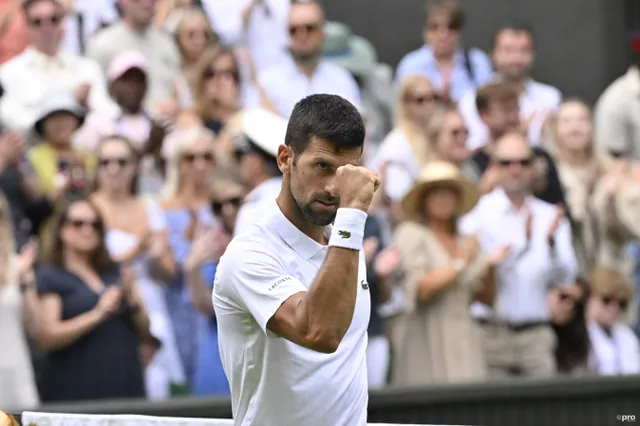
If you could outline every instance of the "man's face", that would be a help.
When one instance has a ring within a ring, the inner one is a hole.
[[[130,112],[138,112],[140,109],[147,90],[147,81],[146,74],[140,69],[134,68],[127,71],[121,76],[111,83],[111,90],[113,98],[121,107]]]
[[[316,57],[320,54],[324,36],[323,29],[323,22],[324,20],[322,12],[316,4],[308,3],[292,5],[289,17],[289,31],[291,42],[291,50],[294,57],[305,60],[312,59]]]
[[[290,194],[307,221],[317,226],[325,226],[333,222],[340,203],[339,197],[331,195],[335,188],[335,175],[338,168],[347,164],[359,165],[362,151],[361,147],[344,149],[337,153],[334,145],[318,138],[314,138],[304,151],[294,156],[290,147],[281,146],[278,157],[278,162],[285,179],[288,180]]]
[[[519,130],[520,125],[519,110],[519,103],[517,99],[504,101],[492,101],[489,105],[488,111],[482,113],[479,115],[489,130],[493,138],[497,138],[509,132]]]
[[[505,30],[496,36],[496,41],[492,56],[495,67],[498,73],[505,78],[512,81],[519,81],[526,77],[532,65],[534,58],[533,40],[530,34],[524,31]]]
[[[64,28],[63,24],[64,16],[61,6],[56,5],[54,1],[43,1],[33,4],[26,12],[26,20],[28,27],[28,32],[31,43],[38,49],[46,51],[54,51],[58,48],[60,41],[64,34]]]
[[[119,0],[119,4],[125,17],[133,22],[137,27],[145,27],[151,24],[154,14],[156,0]]]
[[[530,148],[525,138],[517,134],[513,134],[505,137],[497,146],[493,154],[492,160],[498,168],[500,175],[500,183],[507,194],[523,194],[529,191],[533,175],[533,156]]]

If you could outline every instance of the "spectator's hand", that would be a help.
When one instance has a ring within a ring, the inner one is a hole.
[[[530,210],[527,210],[525,214],[526,214],[525,223],[525,236],[527,241],[530,241],[532,236],[532,214]]]
[[[465,264],[469,264],[476,256],[479,248],[479,243],[477,235],[473,235],[466,238],[460,251],[460,258]]]
[[[242,11],[242,19],[243,27],[245,28],[248,26],[249,20],[253,12],[257,6],[261,3],[262,3],[262,0],[252,0],[248,6]]]
[[[511,250],[511,246],[509,245],[505,245],[500,248],[493,253],[489,258],[489,265],[493,267],[500,265],[506,258]]]
[[[122,289],[117,286],[108,286],[105,290],[101,295],[97,305],[95,309],[99,312],[103,319],[108,318],[118,312],[121,306],[122,298]]]
[[[376,257],[374,265],[374,270],[377,275],[383,278],[389,277],[393,272],[397,270],[401,263],[401,258],[400,251],[396,246],[392,246],[385,249]]]
[[[498,167],[494,165],[490,165],[482,176],[479,185],[482,192],[484,194],[488,193],[494,190],[498,183],[499,179],[499,171]]]
[[[185,262],[185,266],[187,270],[192,271],[196,270],[202,266],[205,263],[215,260],[217,255],[220,253],[220,244],[218,240],[218,230],[211,228],[201,233],[195,238]]]
[[[122,292],[122,295],[127,302],[133,304],[135,297],[134,290],[135,284],[136,286],[135,274],[133,270],[130,266],[122,266],[120,270],[120,284]]]
[[[255,62],[248,48],[244,47],[239,47],[233,50],[239,61],[244,63],[248,70],[249,81],[254,85],[258,85],[258,74],[256,69]]]
[[[167,250],[168,246],[168,242],[166,234],[161,232],[150,232],[146,239],[147,252],[149,256],[152,260],[157,260],[161,258]]]
[[[81,83],[74,89],[73,94],[76,99],[84,108],[88,108],[88,102],[89,96],[91,89],[91,85],[88,83]]]
[[[154,110],[155,120],[164,125],[167,126],[172,123],[176,120],[181,110],[180,106],[177,100],[172,98],[166,99],[168,100],[159,101],[154,104]]]
[[[38,254],[38,241],[35,239],[31,239],[21,250],[18,257],[16,265],[16,271],[17,275],[21,280],[26,279],[33,274],[33,267],[37,258]]]
[[[566,210],[561,204],[556,207],[556,214],[553,220],[548,229],[546,237],[547,237],[547,240],[552,240],[562,219],[566,216]]]
[[[25,141],[21,134],[14,132],[6,132],[0,136],[0,171],[4,169],[7,166],[13,165],[17,164],[20,159],[23,155],[25,151]]]
[[[367,237],[363,242],[363,249],[365,256],[365,260],[368,264],[372,261],[379,246],[378,238],[374,237]]]

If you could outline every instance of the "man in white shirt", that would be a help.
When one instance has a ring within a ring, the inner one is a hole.
[[[535,56],[535,42],[531,28],[527,24],[520,22],[514,22],[499,29],[494,36],[492,54],[492,58],[496,71],[495,82],[508,82],[516,85],[520,92],[519,104],[521,118],[531,144],[538,145],[541,141],[543,126],[548,116],[556,110],[561,101],[561,92],[553,86],[534,81],[529,75]],[[468,92],[460,99],[458,107],[466,122],[470,133],[467,146],[472,150],[482,147],[489,138],[489,131],[482,121],[476,108],[476,89]]]
[[[362,243],[368,208],[379,181],[374,172],[359,166],[365,134],[364,124],[357,109],[344,99],[334,95],[312,95],[296,104],[289,123],[284,145],[279,146],[277,160],[283,175],[282,188],[276,204],[268,211],[263,212],[263,219],[233,239],[219,263],[214,284],[213,301],[218,327],[221,359],[231,387],[233,413],[236,426],[365,426],[368,400],[366,363],[367,329],[371,308]]]
[[[278,115],[267,110],[255,108],[243,110],[240,124],[242,134],[235,139],[235,152],[240,168],[240,172],[243,180],[250,190],[245,198],[236,218],[234,230],[235,236],[260,219],[262,212],[273,204],[278,196],[282,185],[282,175],[276,161],[278,147],[284,143],[287,127],[287,121]]]
[[[555,344],[555,335],[549,324],[550,320],[547,297],[551,289],[575,283],[577,266],[572,243],[570,224],[558,208],[531,195],[530,188],[534,171],[533,154],[524,136],[518,133],[510,133],[498,140],[492,154],[492,160],[499,174],[499,187],[482,197],[476,207],[460,221],[460,230],[464,235],[477,235],[482,250],[490,253],[500,247],[509,246],[510,250],[506,259],[497,269],[497,294],[493,308],[479,303],[472,305],[472,313],[482,326],[484,350],[490,375],[494,377],[518,376],[539,377],[556,375],[556,365],[554,356]]]
[[[98,65],[93,60],[65,52],[61,48],[61,42],[64,32],[63,24],[64,10],[56,0],[26,0],[21,7],[27,22],[30,45],[24,52],[4,64],[0,68],[0,81],[5,90],[5,94],[0,105],[0,115],[6,126],[19,131],[26,131],[32,126],[41,105],[48,92],[72,90],[79,103],[88,108],[108,114],[117,111],[117,107],[108,96],[104,77]]]
[[[314,1],[292,3],[289,18],[289,30],[291,45],[291,59],[283,62],[259,74],[258,81],[277,110],[283,117],[288,118],[295,104],[301,99],[311,94],[326,93],[338,95],[346,99],[358,107],[362,106],[360,91],[354,78],[344,69],[322,59],[322,47],[324,36],[324,26],[325,20],[324,13],[319,4]]]

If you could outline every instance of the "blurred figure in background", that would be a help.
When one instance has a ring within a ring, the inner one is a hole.
[[[26,20],[21,7],[24,0],[0,0],[0,66],[4,63],[23,52],[28,45],[28,36]]]
[[[632,293],[629,281],[624,275],[614,269],[603,267],[598,267],[592,273],[591,278],[592,294],[589,300],[588,314],[589,320],[588,330],[592,348],[591,359],[593,368],[601,375],[640,374],[640,347],[637,336],[622,320],[623,315],[632,297]]]
[[[405,55],[399,63],[396,73],[396,81],[401,81],[409,75],[422,74],[429,78],[433,82],[439,97],[456,101],[462,97],[465,93],[485,84],[490,80],[492,73],[492,68],[490,60],[486,53],[476,48],[469,49],[461,46],[461,36],[465,22],[464,15],[458,0],[439,0],[426,6],[425,13],[425,24],[423,36],[425,45],[421,48]]]
[[[469,161],[470,153],[467,147],[467,141],[469,133],[463,117],[454,106],[441,106],[436,111],[429,122],[427,129],[427,138],[434,158],[441,161],[446,161],[456,165],[465,177],[475,180],[475,173],[473,167]]]
[[[587,328],[586,305],[591,291],[589,282],[579,277],[573,285],[562,288],[553,289],[549,295],[549,309],[551,316],[551,325],[555,333],[557,340],[555,355],[558,371],[561,375],[582,376],[590,373],[588,363],[591,346]]]
[[[79,199],[62,206],[53,224],[53,238],[46,254],[45,263],[37,273],[38,292],[41,297],[38,342],[46,354],[42,371],[40,394],[43,402],[89,400],[132,397],[143,398],[145,393],[142,367],[138,351],[139,342],[152,340],[149,328],[149,320],[133,275],[111,260],[105,245],[105,226],[96,207],[84,199]]]
[[[25,337],[25,332],[30,336],[36,336],[38,332],[40,306],[35,287],[34,265],[37,255],[37,244],[34,240],[29,243],[17,254],[11,221],[11,213],[6,200],[0,191],[0,342],[5,342],[0,359],[0,406],[4,409],[29,409],[39,406],[39,399],[27,341]]]
[[[462,238],[457,232],[458,218],[470,211],[478,201],[480,194],[472,182],[463,177],[455,165],[445,162],[433,162],[424,167],[417,183],[402,200],[402,205],[410,220],[398,225],[393,242],[400,252],[401,266],[404,275],[403,284],[407,301],[402,323],[402,333],[396,342],[393,381],[395,385],[408,385],[479,381],[486,377],[486,368],[482,352],[478,327],[469,314],[469,303],[478,298],[491,307],[495,293],[494,268],[499,265],[508,253],[509,246],[502,247],[489,257],[483,254],[475,237]]]
[[[140,290],[141,297],[150,319],[152,334],[161,341],[159,351],[156,346],[143,346],[143,353],[146,357],[145,381],[147,398],[154,400],[170,397],[172,386],[183,386],[186,380],[178,350],[165,295],[165,285],[173,280],[178,271],[168,243],[167,226],[163,212],[157,202],[137,196],[138,164],[138,157],[131,143],[122,137],[112,137],[102,141],[97,150],[98,166],[95,189],[91,195],[91,200],[100,211],[104,220],[106,231],[105,242],[110,255],[119,263],[128,266],[134,274]]]

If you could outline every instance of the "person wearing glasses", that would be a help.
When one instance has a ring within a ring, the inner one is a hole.
[[[491,157],[496,145],[496,141],[509,132],[518,132],[526,135],[527,123],[520,120],[519,92],[516,85],[500,82],[490,84],[479,89],[475,101],[479,116],[488,129],[490,135],[483,146],[475,151],[471,157],[471,162],[476,174],[482,193],[488,193],[497,187],[499,172],[491,161]],[[532,149],[531,161],[534,166],[534,173],[532,177],[531,187],[533,195],[546,202],[556,205],[567,206],[563,189],[555,163],[547,151],[535,145]]]
[[[42,402],[89,400],[116,398],[143,398],[145,394],[143,371],[138,350],[140,343],[152,340],[149,321],[139,288],[131,271],[112,260],[106,246],[106,228],[98,210],[90,201],[81,198],[73,200],[62,206],[53,223],[51,243],[47,248],[43,264],[37,273],[37,289],[40,296],[40,322],[36,340],[45,353],[41,374],[40,391]]]
[[[590,360],[590,364],[599,375],[615,375],[640,374],[640,346],[637,338],[632,329],[623,322],[623,317],[632,298],[631,284],[626,277],[615,269],[603,267],[599,267],[592,271],[591,278],[592,294],[588,303],[588,329],[592,350]]]
[[[483,347],[490,377],[501,378],[516,376],[533,377],[551,377],[557,373],[555,356],[556,338],[550,325],[551,317],[548,304],[548,295],[553,288],[571,286],[577,277],[577,263],[572,243],[571,228],[563,210],[532,195],[531,188],[535,171],[532,150],[524,136],[519,133],[508,133],[496,141],[492,146],[491,166],[497,174],[495,189],[481,197],[475,208],[460,221],[460,230],[463,235],[476,235],[483,250],[490,253],[502,246],[508,245],[512,248],[502,264],[496,268],[498,290],[493,308],[478,302],[471,306],[472,314],[481,325]]]
[[[81,105],[108,115],[117,113],[117,106],[112,102],[107,93],[105,80],[98,64],[93,60],[66,52],[62,47],[64,11],[62,6],[57,0],[25,0],[21,7],[27,23],[29,46],[19,55],[0,66],[0,80],[6,92],[0,104],[0,113],[7,127],[14,130],[25,131],[33,124],[39,111],[39,107],[50,91],[59,90],[72,91],[76,99]]]

